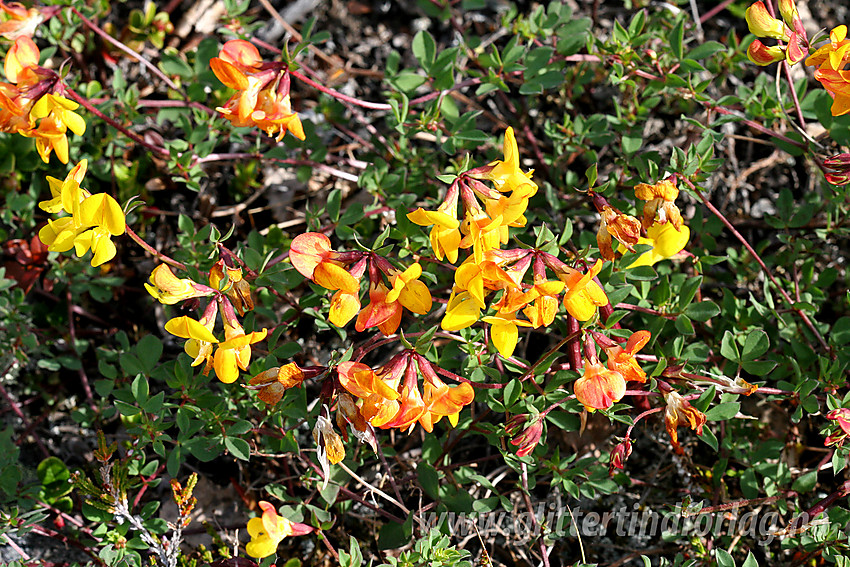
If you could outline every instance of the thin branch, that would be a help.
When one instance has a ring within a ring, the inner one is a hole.
[[[185,93],[166,75],[162,71],[141,55],[126,45],[111,36],[101,28],[83,15],[78,9],[71,7],[71,11],[82,20],[83,23],[98,35],[115,47],[138,60],[141,64],[149,69],[152,73],[158,77],[170,88],[180,93],[185,97]]]
[[[793,301],[777,280],[758,254],[744,237],[707,198],[702,191],[693,184],[690,180],[683,176],[679,176],[695,193],[698,197],[713,214],[718,217],[721,221],[757,262],[772,284],[792,310],[798,314],[805,324],[813,333],[822,347],[829,355],[833,360],[837,357],[835,353],[831,348],[806,314],[800,308],[796,307]]]

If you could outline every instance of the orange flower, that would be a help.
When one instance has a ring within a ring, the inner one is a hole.
[[[251,378],[249,383],[254,389],[259,387],[258,398],[269,405],[274,405],[279,403],[287,389],[301,385],[308,376],[317,376],[320,371],[315,368],[304,370],[294,363],[290,363],[280,367],[275,367],[265,371]]]
[[[681,230],[683,221],[679,210],[673,202],[679,195],[679,191],[674,182],[664,179],[653,185],[641,183],[635,187],[635,197],[646,202],[643,211],[642,225],[644,229],[648,229],[654,224],[660,224],[671,222],[677,231]],[[637,240],[630,244],[637,244]]]
[[[323,472],[324,481],[323,488],[326,487],[330,476],[330,464],[339,464],[345,457],[345,449],[340,436],[334,431],[332,421],[323,415],[320,415],[317,419],[316,424],[312,432],[313,438],[317,445],[317,457]],[[323,410],[328,413],[327,406]]]
[[[699,435],[702,435],[702,429],[706,421],[706,416],[701,412],[692,406],[691,404],[675,391],[663,392],[667,404],[665,412],[665,426],[671,438],[671,443],[678,454],[684,453],[678,441],[677,427],[682,424],[687,425]]]
[[[226,265],[223,260],[219,260],[212,267],[210,271],[210,285],[214,288],[224,292],[227,296],[240,316],[244,316],[245,312],[255,309],[251,292],[250,285],[243,277],[241,268],[237,267],[233,268]]]
[[[20,75],[25,69],[38,67],[40,52],[38,48],[35,44],[29,37],[24,36],[16,39],[13,45],[7,52],[4,63],[4,70],[7,80],[13,83],[18,83]]]
[[[597,361],[589,361],[585,364],[583,376],[574,383],[574,389],[576,397],[585,407],[589,411],[594,411],[598,409],[609,409],[625,395],[626,383],[623,377],[619,372],[605,368]]]
[[[20,3],[16,2],[6,3],[0,1],[0,8],[7,15],[9,19],[0,24],[0,35],[10,40],[15,40],[22,36],[31,37],[34,33],[38,25],[45,20],[45,15],[37,8],[27,8]]]
[[[644,330],[633,333],[629,338],[625,349],[618,345],[604,349],[608,355],[608,368],[621,374],[626,381],[635,381],[643,383],[646,381],[646,374],[636,361],[635,354],[651,339],[651,332]]]
[[[305,233],[296,237],[291,243],[289,257],[291,263],[303,276],[330,290],[341,290],[349,294],[358,293],[360,288],[358,280],[342,267],[338,259],[340,254],[332,250],[329,238],[321,233]]]
[[[564,296],[563,303],[568,312],[576,319],[580,321],[588,321],[596,312],[596,307],[608,304],[608,299],[603,289],[593,280],[602,268],[602,261],[599,260],[584,274],[570,267],[563,267],[557,277],[566,284],[567,291]]]
[[[231,40],[224,45],[218,57],[212,58],[210,64],[213,71],[219,80],[227,86],[239,92],[217,110],[237,127],[255,125],[271,136],[279,132],[278,141],[282,139],[287,131],[304,141],[305,136],[302,124],[297,114],[292,111],[289,93],[290,87],[289,72],[279,63],[267,63],[263,61],[256,47],[244,40]]]
[[[383,283],[379,282],[370,286],[369,294],[370,302],[358,315],[355,328],[359,333],[368,328],[377,327],[386,336],[393,334],[399,327],[402,315],[402,305],[397,301],[388,301],[389,290]]]
[[[633,245],[639,242],[641,223],[635,218],[623,213],[607,204],[602,207],[600,228],[597,233],[597,243],[601,254],[603,258],[610,261],[615,258],[612,243],[612,236],[633,252]]]

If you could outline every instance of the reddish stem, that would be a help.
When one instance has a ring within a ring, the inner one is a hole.
[[[830,357],[834,360],[836,355],[805,313],[800,309],[795,307],[794,303],[788,294],[781,286],[758,254],[749,243],[725,217],[688,178],[679,175],[679,178],[683,180],[695,193],[698,197],[713,214],[718,217],[721,221],[732,233],[756,261],[767,276],[775,288],[780,294],[792,310],[798,314],[805,324],[815,336],[823,349],[828,353]]]

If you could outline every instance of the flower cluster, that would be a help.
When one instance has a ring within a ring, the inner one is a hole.
[[[63,163],[68,163],[69,156],[68,129],[78,135],[85,133],[86,125],[82,117],[74,111],[80,106],[58,94],[63,89],[55,72],[39,66],[40,50],[28,36],[22,35],[15,40],[15,44],[8,50],[4,63],[4,71],[8,83],[0,82],[0,131],[17,133],[35,139],[37,151],[44,162],[48,163],[51,152],[55,151],[58,159]]]
[[[87,169],[87,160],[82,160],[69,173],[64,181],[48,176],[47,179],[51,193],[51,199],[39,203],[40,208],[49,213],[63,213],[67,215],[49,221],[39,232],[39,238],[47,246],[49,251],[64,252],[73,248],[77,256],[81,257],[90,249],[92,253],[91,266],[99,266],[112,259],[116,253],[116,248],[110,237],[124,234],[126,227],[124,213],[115,199],[105,193],[91,194],[80,186]]]
[[[805,65],[817,67],[813,75],[833,98],[831,112],[833,116],[840,116],[850,112],[850,70],[843,69],[850,60],[850,43],[847,39],[847,27],[843,25],[837,26],[829,32],[829,41],[808,55],[811,47],[795,4],[794,0],[779,0],[780,20],[772,16],[762,1],[755,2],[746,10],[746,18],[750,31],[758,37],[775,39],[785,43],[776,46],[766,47],[758,38],[748,47],[748,59],[761,66],[784,60],[792,65],[805,59]]]
[[[620,242],[618,253],[635,252],[634,245],[647,245],[651,248],[640,256],[627,267],[651,266],[660,261],[674,256],[683,250],[690,237],[690,229],[684,224],[680,211],[674,202],[680,191],[671,179],[664,179],[655,184],[640,183],[635,188],[635,195],[637,199],[645,201],[641,221],[612,207],[601,195],[593,194],[593,202],[601,216],[600,228],[597,234],[597,241],[602,257],[609,261],[616,258],[612,245],[612,236]]]
[[[290,75],[286,66],[279,62],[264,62],[255,46],[244,40],[231,40],[224,44],[218,56],[210,60],[211,67],[216,76],[222,83],[238,92],[225,103],[224,107],[216,108],[228,120],[236,127],[256,126],[271,136],[277,134],[278,141],[282,139],[288,131],[301,140],[306,139],[302,124],[297,114],[292,110],[290,98]]]
[[[441,325],[444,330],[455,331],[469,327],[481,319],[490,325],[490,338],[502,357],[511,358],[518,341],[518,327],[540,328],[552,324],[561,302],[569,314],[581,321],[590,320],[598,306],[607,305],[608,300],[601,286],[594,279],[601,269],[601,260],[583,271],[569,266],[550,253],[535,249],[521,248],[503,250],[501,246],[509,242],[509,227],[525,227],[528,201],[538,190],[529,173],[521,170],[517,144],[512,128],[507,128],[504,139],[504,159],[468,171],[457,177],[450,187],[442,204],[434,211],[418,209],[408,215],[409,221],[422,226],[433,226],[429,237],[436,257],[455,263],[461,250],[472,250],[455,272],[454,284]],[[457,219],[458,202],[464,206],[462,220]],[[532,275],[532,284],[522,283],[530,268]],[[489,309],[494,313],[482,317],[481,312]],[[487,297],[498,295],[488,306]],[[552,272],[554,279],[550,279],[547,270]]]
[[[225,383],[232,383],[239,377],[239,370],[247,370],[251,356],[251,345],[266,338],[267,329],[246,333],[237,317],[237,310],[243,315],[245,309],[253,309],[253,302],[249,286],[242,276],[241,268],[229,266],[222,259],[212,266],[209,276],[209,285],[204,285],[187,278],[177,278],[167,264],[161,264],[154,269],[145,287],[151,295],[163,304],[172,304],[189,299],[212,296],[213,300],[209,302],[201,318],[197,320],[188,316],[175,317],[166,323],[165,330],[174,335],[186,339],[184,350],[193,359],[192,366],[204,365],[203,371],[205,375],[213,368],[219,380]],[[221,313],[225,340],[219,341],[213,332],[219,311]]]
[[[624,348],[611,339],[597,332],[591,333],[592,338],[601,346],[608,356],[607,368],[593,357],[585,363],[583,375],[574,384],[575,395],[588,411],[610,408],[625,395],[627,382],[632,381],[642,383],[646,382],[646,375],[634,355],[645,346],[651,337],[650,331],[640,330],[630,336]]]
[[[815,78],[833,98],[833,104],[831,108],[832,115],[838,116],[850,113],[850,70],[843,70],[850,58],[850,42],[847,38],[847,28],[844,24],[831,30],[828,43],[817,49],[811,56],[806,59],[806,65],[818,67],[814,74]]]
[[[425,315],[432,309],[432,298],[427,286],[418,279],[422,273],[421,264],[415,263],[403,270],[397,269],[385,258],[373,252],[339,252],[332,250],[330,240],[323,233],[306,233],[294,238],[290,248],[289,257],[292,264],[304,277],[329,290],[336,291],[331,300],[329,319],[335,326],[344,327],[357,315],[355,326],[358,333],[370,328],[377,328],[386,336],[396,332],[400,324],[404,308],[416,314]],[[360,281],[368,271],[369,303],[363,308],[360,297]]]
[[[778,0],[782,21],[772,16],[763,2],[759,1],[751,5],[746,11],[746,19],[750,32],[760,38],[771,38],[785,43],[777,46],[767,46],[758,39],[754,40],[748,48],[747,54],[749,59],[757,65],[765,66],[780,61],[785,60],[792,65],[802,61],[808,53],[808,38],[797,10],[794,0]]]
[[[358,399],[357,403],[358,411],[365,421],[374,427],[410,430],[418,423],[428,432],[432,431],[435,424],[445,416],[453,426],[457,424],[460,410],[472,402],[474,395],[472,387],[466,381],[451,387],[440,379],[438,373],[449,374],[414,351],[407,350],[392,358],[388,363],[376,370],[358,362],[343,362],[337,368],[339,381],[343,388]],[[423,388],[419,388],[419,375],[424,379]]]

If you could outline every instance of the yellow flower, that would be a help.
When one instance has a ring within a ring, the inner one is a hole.
[[[806,66],[820,66],[826,63],[831,70],[839,70],[843,67],[846,60],[850,55],[850,40],[846,40],[847,32],[847,26],[841,25],[829,31],[830,42],[819,48],[805,60]]]
[[[55,150],[57,158],[63,163],[68,163],[68,157],[69,148],[66,134],[69,129],[77,135],[85,134],[86,124],[83,118],[73,111],[79,107],[77,103],[60,96],[52,94],[45,94],[33,106],[29,116],[34,120],[42,120],[37,127],[25,132],[21,132],[24,136],[36,138],[36,149],[44,162],[48,164],[50,152]]]
[[[189,279],[176,277],[169,266],[165,264],[161,264],[153,270],[149,279],[149,283],[144,284],[147,291],[156,299],[163,304],[172,305],[190,298],[205,296],[212,292],[210,288],[203,289],[207,286],[202,286]]]
[[[251,351],[250,345],[263,340],[267,334],[267,329],[253,332],[246,335],[243,328],[237,324],[231,326],[225,319],[225,341],[218,344],[213,360],[213,366],[220,381],[226,383],[233,383],[238,377],[240,369],[246,371],[250,363]]]
[[[499,160],[489,163],[490,171],[482,176],[493,182],[497,189],[503,192],[516,189],[526,184],[532,185],[533,189],[530,196],[536,192],[538,186],[531,180],[532,170],[525,174],[520,168],[518,148],[513,128],[509,127],[505,133],[503,145],[504,160]]]
[[[753,4],[746,10],[745,15],[750,32],[759,37],[768,37],[774,39],[786,41],[790,40],[791,31],[782,21],[771,16],[766,7],[762,1],[758,1]]]
[[[638,244],[648,244],[653,248],[644,253],[627,267],[651,266],[660,261],[674,256],[683,250],[689,239],[690,229],[684,224],[679,232],[669,223],[661,225],[655,223],[647,231],[647,237],[639,239]],[[625,252],[625,247],[621,245],[620,251]]]
[[[544,277],[534,277],[534,287],[525,294],[523,300],[527,305],[522,311],[528,318],[534,328],[538,328],[542,326],[548,326],[553,322],[558,309],[558,296],[565,287],[565,283],[561,281],[546,281]]]
[[[246,551],[249,556],[259,559],[267,557],[275,553],[280,541],[291,535],[303,535],[312,531],[312,528],[306,525],[292,522],[279,516],[273,506],[268,502],[260,501],[259,505],[263,511],[262,517],[250,519],[247,525],[247,530],[252,539],[246,546]]]
[[[338,290],[331,299],[329,314],[329,321],[333,324],[339,327],[344,327],[360,312],[361,304],[359,297],[359,293],[349,293],[342,290]]]
[[[81,188],[79,184],[83,181],[87,168],[87,160],[83,159],[69,172],[64,181],[48,176],[46,178],[48,182],[51,193],[51,199],[39,203],[39,207],[43,210],[49,213],[57,213],[63,210],[69,214],[72,214],[79,209],[79,204],[82,200],[90,195],[87,191]]]
[[[406,215],[410,221],[420,226],[428,226],[433,225],[430,235],[431,246],[437,259],[442,261],[445,256],[452,265],[457,261],[459,248],[462,238],[459,228],[460,224],[456,216],[457,201],[452,204],[445,203],[439,207],[437,211],[426,211],[421,208]],[[450,209],[454,214],[448,214]]]
[[[390,303],[397,301],[411,312],[423,315],[429,312],[432,306],[432,298],[426,285],[418,279],[422,273],[421,264],[415,263],[403,272],[397,272],[389,276],[393,287],[387,294],[385,302]]]
[[[527,321],[517,319],[515,313],[500,313],[495,316],[488,316],[483,318],[483,321],[491,324],[490,332],[492,341],[501,355],[505,358],[510,358],[514,351],[518,341],[518,326],[529,327],[533,325]]]
[[[61,183],[56,179],[48,178],[53,198],[40,204],[43,209],[51,212],[65,210],[72,215],[49,221],[39,232],[39,237],[50,251],[64,252],[74,248],[77,256],[81,258],[90,248],[93,253],[91,265],[96,267],[115,257],[116,249],[110,237],[124,234],[126,227],[124,214],[117,202],[109,195],[102,193],[92,195],[78,186],[85,172],[85,159],[71,171],[65,181]]]
[[[217,312],[217,306],[216,302],[211,302],[200,322],[187,316],[183,316],[172,319],[166,323],[165,330],[174,335],[183,338],[188,339],[184,346],[184,351],[193,359],[192,366],[196,366],[205,361],[204,374],[206,375],[211,367],[212,361],[213,344],[218,343],[218,341],[212,332]]]
[[[448,302],[446,312],[441,322],[441,329],[448,331],[457,331],[466,328],[470,326],[479,320],[481,307],[480,308],[477,300],[473,298],[470,292],[456,287],[453,290]]]
[[[584,274],[572,268],[566,267],[563,272],[558,274],[559,279],[565,283],[567,290],[564,296],[563,304],[569,313],[576,319],[580,321],[587,321],[594,315],[598,306],[608,305],[608,299],[603,289],[593,280],[602,268],[602,261],[598,259],[594,266]]]
[[[474,210],[467,210],[460,230],[464,235],[459,246],[463,249],[473,248],[474,261],[480,264],[485,253],[490,250],[498,249],[501,241],[502,216],[492,218],[481,208]]]

